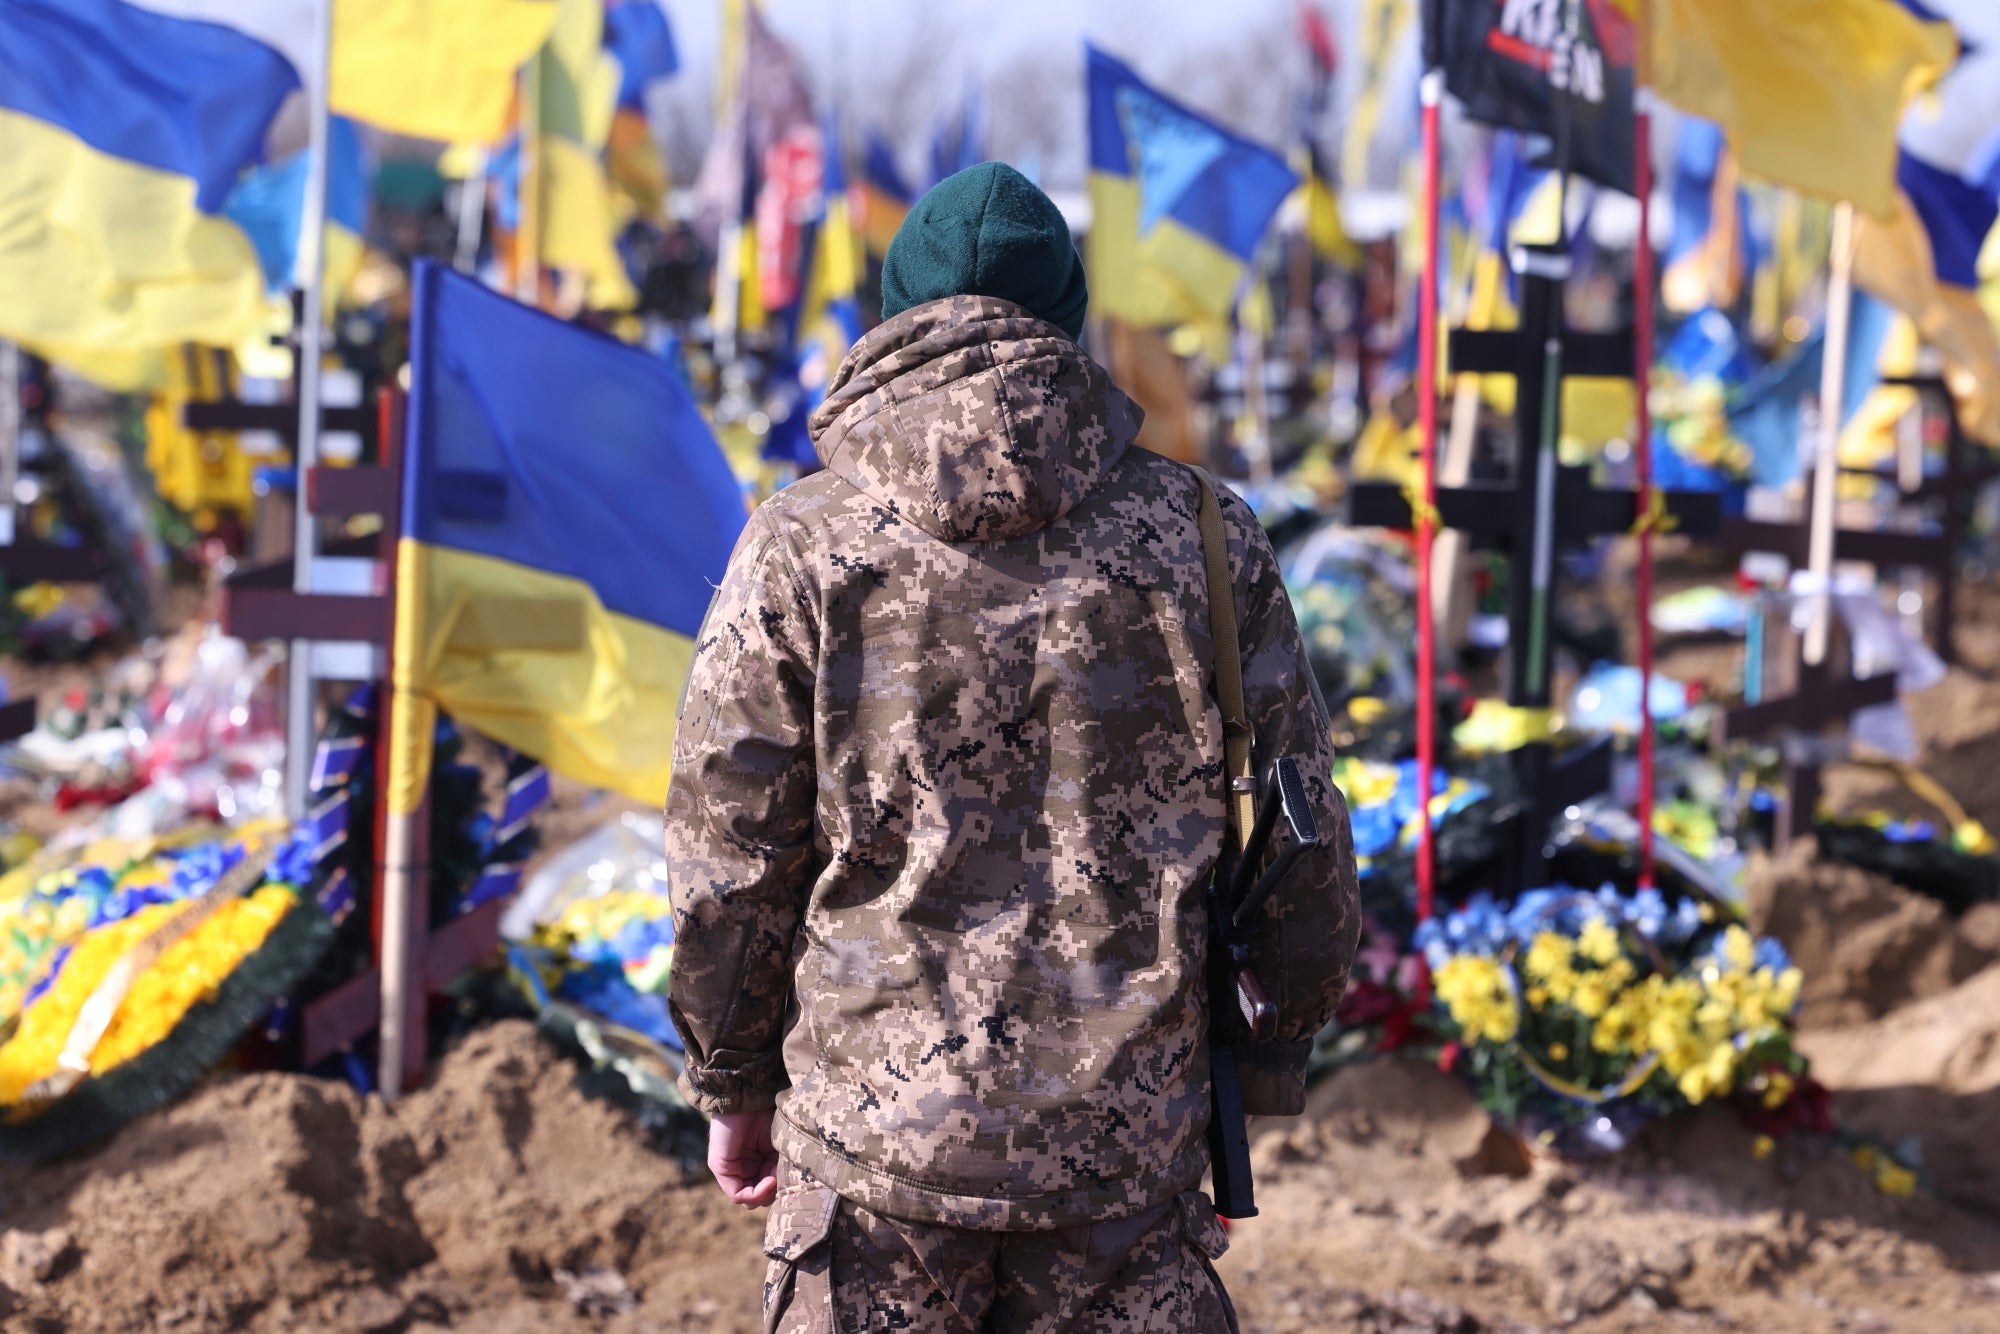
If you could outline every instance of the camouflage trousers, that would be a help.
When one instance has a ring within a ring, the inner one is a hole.
[[[1044,1231],[977,1231],[892,1219],[860,1208],[786,1163],[767,1226],[764,1248],[770,1261],[764,1292],[765,1334],[872,1334],[876,1331],[905,1331],[909,1334],[1237,1334],[1236,1315],[1211,1263],[1228,1245],[1208,1196],[1194,1191],[1135,1215],[1113,1221]]]

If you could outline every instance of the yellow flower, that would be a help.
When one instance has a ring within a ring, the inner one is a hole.
[[[1875,1183],[1883,1193],[1896,1196],[1910,1196],[1915,1192],[1916,1177],[1913,1172],[1884,1157],[1878,1162],[1875,1173]]]
[[[1592,918],[1583,928],[1578,937],[1578,950],[1586,959],[1601,965],[1609,964],[1622,954],[1622,946],[1617,932],[1605,918]]]
[[[1518,1029],[1517,1010],[1503,964],[1493,958],[1477,955],[1458,955],[1446,961],[1433,976],[1436,995],[1445,1005],[1467,1041],[1502,1043],[1512,1040]]]
[[[60,586],[47,582],[37,582],[15,591],[12,597],[13,605],[32,619],[38,619],[48,616],[64,603],[66,595]]]
[[[1789,1074],[1781,1070],[1774,1070],[1767,1077],[1762,1099],[1763,1106],[1767,1109],[1774,1109],[1782,1105],[1790,1096],[1795,1086],[1795,1082]]]
[[[1569,1050],[1565,1043],[1556,1042],[1549,1045],[1548,1053],[1551,1059],[1558,1061],[1565,1061],[1569,1055]]]
[[[165,949],[150,967],[136,977],[89,1060],[92,1071],[99,1074],[135,1057],[164,1039],[194,1005],[210,997],[242,960],[259,947],[297,899],[293,889],[267,884],[245,897],[229,902]],[[0,1105],[16,1103],[28,1087],[53,1072],[82,1005],[118,960],[189,904],[155,904],[82,936],[55,982],[24,1012],[13,1038],[0,1047]]]
[[[1589,1018],[1596,1019],[1609,1008],[1616,988],[1603,973],[1593,972],[1580,975],[1570,1002],[1578,1012]]]
[[[1721,950],[1722,957],[1731,967],[1740,972],[1747,972],[1754,966],[1754,941],[1749,931],[1739,925],[1732,925],[1725,930]]]
[[[1524,959],[1524,971],[1532,978],[1546,979],[1555,975],[1568,972],[1572,969],[1574,955],[1573,944],[1569,938],[1553,931],[1542,931],[1534,937]]]
[[[1769,1135],[1759,1134],[1752,1140],[1751,1151],[1753,1158],[1760,1160],[1768,1158],[1775,1148],[1775,1140]]]

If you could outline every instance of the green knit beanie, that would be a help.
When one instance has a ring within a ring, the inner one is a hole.
[[[917,305],[955,295],[985,295],[1013,302],[1080,339],[1088,301],[1084,270],[1063,216],[1049,197],[1009,165],[988,162],[957,172],[930,190],[909,211],[890,244],[882,268],[882,313],[884,320]]]

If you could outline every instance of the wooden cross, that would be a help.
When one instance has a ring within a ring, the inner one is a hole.
[[[1506,704],[1517,708],[1545,709],[1551,706],[1553,609],[1559,587],[1558,551],[1633,529],[1641,519],[1641,497],[1635,491],[1594,487],[1587,467],[1560,465],[1546,444],[1559,436],[1561,380],[1571,377],[1630,377],[1635,363],[1632,333],[1578,334],[1565,328],[1562,302],[1569,261],[1558,247],[1518,247],[1513,258],[1523,295],[1519,328],[1505,331],[1451,330],[1447,349],[1452,373],[1508,374],[1515,379],[1515,452],[1511,482],[1477,482],[1437,490],[1439,526],[1464,531],[1475,549],[1499,550],[1511,559]],[[1553,819],[1610,786],[1612,747],[1607,739],[1557,759],[1550,744],[1536,741],[1513,752],[1519,794],[1507,843],[1503,887],[1516,892],[1548,883],[1546,840]],[[1409,500],[1398,486],[1361,482],[1350,490],[1350,523],[1408,529],[1415,524]],[[1664,510],[1682,531],[1712,533],[1720,518],[1720,497],[1703,492],[1663,492]]]
[[[1941,502],[1940,524],[1934,532],[1839,528],[1835,529],[1834,560],[1868,563],[1884,570],[1919,570],[1933,578],[1938,590],[1934,649],[1946,664],[1957,662],[1954,630],[1956,559],[1973,503],[1982,485],[2000,476],[2000,462],[1981,452],[1960,426],[1943,378],[1934,376],[1883,377],[1883,384],[1904,386],[1944,396],[1948,431],[1943,471],[1910,487],[1899,487],[1905,503]],[[1717,543],[1733,556],[1755,553],[1783,556],[1794,569],[1805,568],[1809,560],[1809,528],[1807,523],[1728,518],[1721,525]],[[1894,479],[1894,470],[1844,469],[1848,474]],[[1803,514],[1810,514],[1812,481],[1809,474]]]
[[[1782,739],[1786,791],[1774,822],[1774,841],[1779,852],[1795,838],[1810,833],[1820,787],[1818,758],[1801,739],[1822,733],[1836,723],[1845,724],[1855,712],[1896,700],[1896,677],[1892,671],[1860,679],[1834,670],[1829,661],[1809,665],[1804,661],[1801,642],[1793,694],[1732,707],[1717,718],[1712,735],[1716,744],[1777,738]]]
[[[300,419],[298,392],[302,372],[295,333],[273,335],[271,345],[293,347],[290,403],[255,404],[229,397],[211,401],[186,403],[182,411],[183,426],[193,431],[261,431],[276,434],[296,453]],[[366,405],[333,407],[322,404],[320,410],[322,433],[352,433],[379,447],[382,443],[377,434],[379,415],[376,408]],[[303,317],[303,292],[293,291],[293,330],[297,330]]]

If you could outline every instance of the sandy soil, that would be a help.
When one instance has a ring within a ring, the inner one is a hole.
[[[1755,924],[1783,939],[1808,973],[1801,1039],[1845,1126],[1920,1146],[1930,1188],[1907,1200],[1883,1195],[1829,1143],[1796,1138],[1761,1160],[1731,1114],[1716,1110],[1652,1131],[1617,1160],[1562,1164],[1494,1132],[1461,1084],[1423,1065],[1386,1061],[1341,1072],[1315,1088],[1306,1118],[1261,1126],[1256,1151],[1264,1216],[1239,1225],[1221,1266],[1250,1332],[1353,1330],[1419,1334],[1509,1330],[2000,1331],[2000,907],[1952,920],[1932,903],[1864,872],[1817,863],[1808,844],[1752,873]],[[571,1067],[522,1022],[477,1031],[393,1112],[338,1085],[279,1075],[222,1076],[87,1155],[35,1168],[0,1165],[0,1331],[116,1330],[757,1330],[761,1223],[651,1149],[623,1114],[579,1094]],[[1999,829],[2000,598],[1978,598],[1967,616],[1977,650],[1953,678],[1912,703],[1927,767]],[[549,840],[559,844],[619,808],[564,791]],[[1859,778],[1838,793],[1842,804],[1877,804],[1889,798]]]
[[[1825,1074],[1864,1090],[1843,1098],[1843,1113],[1942,1132],[1988,1174],[1912,1200],[1884,1197],[1841,1156],[1801,1140],[1758,1162],[1746,1131],[1723,1111],[1657,1132],[1615,1162],[1577,1165],[1530,1157],[1491,1130],[1461,1084],[1429,1068],[1402,1061],[1346,1070],[1317,1087],[1306,1119],[1268,1125],[1256,1148],[1264,1215],[1238,1225],[1221,1269],[1240,1303],[1245,1331],[1463,1331],[1515,1329],[2000,1330],[2000,1218],[1993,1210],[1992,1150],[1973,1141],[2000,1081],[2000,969],[1883,1023],[1895,1030],[1833,1030],[1813,1043]],[[276,1074],[218,1078],[178,1107],[142,1120],[93,1155],[31,1170],[0,1167],[0,1327],[9,1330],[577,1329],[754,1331],[761,1223],[647,1148],[623,1116],[575,1091],[571,1069],[520,1021],[476,1032],[442,1064],[437,1079],[391,1112],[336,1085]]]

